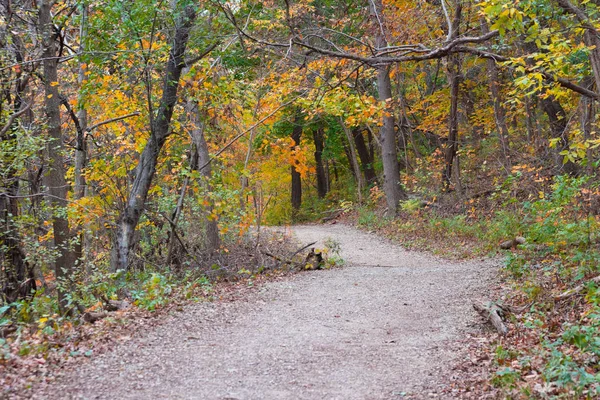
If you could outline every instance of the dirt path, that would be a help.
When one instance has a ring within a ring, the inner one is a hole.
[[[293,231],[302,243],[331,238],[339,243],[348,266],[338,269],[302,273],[282,281],[267,284],[245,301],[207,303],[189,306],[183,313],[169,317],[165,323],[141,336],[119,344],[114,351],[95,357],[76,371],[68,373],[39,398],[134,399],[364,399],[426,398],[439,389],[442,374],[448,374],[455,355],[448,346],[477,321],[470,299],[481,295],[496,269],[492,262],[449,262],[415,252],[408,252],[379,238],[344,225],[296,226]]]

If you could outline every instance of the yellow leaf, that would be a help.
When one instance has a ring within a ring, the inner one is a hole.
[[[51,81],[50,86],[54,87],[59,85],[60,84],[56,81],[53,82],[52,83]]]
[[[49,99],[53,97],[53,94],[50,94],[46,97]]]

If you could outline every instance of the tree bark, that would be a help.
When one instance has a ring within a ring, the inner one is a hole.
[[[361,173],[359,164],[357,158],[356,152],[354,144],[353,132],[345,125],[342,117],[340,117],[340,123],[346,135],[348,142],[348,155],[349,159],[357,184],[357,190],[358,200],[359,204],[362,204],[362,192],[365,185],[364,177]]]
[[[362,164],[362,168],[364,175],[367,184],[374,184],[378,181],[373,167],[373,161],[371,157],[368,149],[361,129],[355,129],[353,132],[353,136],[357,152]]]
[[[203,183],[209,193],[212,189],[210,183],[212,176],[211,160],[207,143],[205,137],[204,126],[200,120],[199,111],[197,104],[195,108],[190,114],[191,121],[194,127],[192,130],[192,139],[194,143],[198,159],[198,166],[201,167],[200,172],[203,178]],[[209,198],[204,214],[206,235],[205,246],[208,252],[212,254],[218,250],[221,244],[217,219],[210,218],[214,207],[212,200]]]
[[[498,130],[502,152],[503,165],[508,174],[509,172],[510,174],[511,168],[509,132],[506,120],[506,113],[500,97],[500,81],[499,70],[496,63],[493,59],[487,59],[486,62],[489,78],[490,92],[493,105],[495,123]],[[483,35],[489,33],[489,29],[486,22],[483,18],[481,23]]]
[[[458,99],[460,83],[460,76],[458,55],[453,55],[449,57],[448,66],[448,78],[450,86],[450,110],[448,118],[448,127],[449,131],[448,138],[444,147],[444,153],[445,165],[443,173],[443,186],[445,190],[449,190],[451,186],[453,166],[458,149]]]
[[[167,138],[170,134],[169,129],[174,107],[177,100],[177,92],[182,71],[185,66],[184,61],[185,52],[191,28],[196,17],[196,11],[190,6],[186,6],[176,21],[175,32],[172,45],[167,63],[162,96],[159,107],[152,121],[150,136],[135,169],[133,183],[128,196],[125,207],[118,220],[114,240],[111,259],[112,270],[129,269],[130,253],[135,244],[134,233],[140,218],[145,208],[145,203],[156,168],[159,154]]]
[[[16,170],[10,167],[13,163],[10,155],[7,160],[3,160],[7,166],[2,177],[1,185],[6,192],[0,196],[0,302],[11,303],[17,300],[31,296],[36,287],[33,271],[33,267],[29,266],[25,260],[25,254],[21,245],[21,238],[14,221],[20,214],[20,210],[18,198],[19,190],[19,181]],[[3,119],[0,128],[4,134],[0,135],[0,140],[6,151],[16,144],[19,118],[29,106],[24,105],[23,96],[28,83],[28,78],[24,78],[21,72],[17,72],[14,81],[15,90],[13,95],[9,86],[5,86],[0,94],[0,117],[2,117],[5,103],[12,113],[8,118]],[[18,38],[13,38],[14,55],[17,62],[23,62],[22,46]],[[9,34],[7,30],[0,30],[0,48],[6,48]]]
[[[88,152],[87,147],[86,132],[88,125],[88,115],[83,92],[83,86],[86,80],[86,70],[80,61],[78,75],[78,82],[80,86],[80,91],[78,101],[78,107],[77,118],[79,125],[77,132],[75,152],[74,181],[74,198],[78,200],[82,199],[86,193],[86,181],[83,173],[87,163]],[[88,4],[82,3],[80,35],[80,52],[85,53],[85,43],[87,39],[87,28]],[[74,246],[74,254],[75,258],[81,260],[84,254],[84,246],[86,239],[85,231],[83,226],[76,226],[79,236],[79,240]]]
[[[324,198],[328,192],[326,174],[323,162],[322,155],[324,148],[324,133],[322,128],[318,128],[313,131],[313,136],[315,148],[314,157],[315,158],[316,170],[317,190],[319,198]]]
[[[296,169],[296,165],[291,165],[290,169],[291,171],[291,203],[293,211],[293,217],[295,217],[300,208],[302,200],[302,194],[301,175]],[[297,149],[300,144],[300,142],[303,128],[302,124],[302,119],[299,113],[294,120],[294,125],[291,133],[291,137],[293,141],[292,150]]]
[[[594,102],[592,99],[582,96],[580,101],[581,101],[582,110],[581,115],[581,123],[582,129],[584,136],[584,140],[587,141],[592,138],[592,132],[593,126],[595,122],[595,113],[596,111]],[[593,164],[595,160],[593,160],[593,151],[590,147],[586,151],[586,172],[591,175],[594,169]]]
[[[398,163],[394,117],[392,106],[392,101],[391,82],[389,72],[389,65],[382,65],[377,68],[377,87],[379,100],[385,103],[385,109],[379,136],[381,147],[383,166],[383,187],[386,199],[387,207],[387,215],[393,217],[396,215],[400,200],[406,198],[406,195],[400,184],[400,175]],[[383,48],[387,47],[387,41],[385,37],[382,0],[372,0],[371,14],[376,28],[375,40],[377,48]]]
[[[65,167],[62,154],[63,150],[60,108],[61,102],[58,89],[57,34],[52,20],[51,11],[54,1],[43,0],[39,2],[38,21],[43,46],[42,59],[45,95],[44,100],[45,112],[47,119],[48,140],[47,149],[49,168],[46,177],[46,183],[50,196],[50,200],[55,209],[52,222],[54,237],[54,245],[59,254],[55,262],[55,274],[57,281],[61,283],[58,287],[58,298],[61,311],[65,312],[68,304],[67,293],[75,261],[73,252],[70,246],[71,233],[68,219],[65,215],[65,210],[67,206],[67,183],[65,177]]]
[[[458,100],[461,75],[459,54],[453,54],[448,57],[448,78],[450,89],[450,109],[448,119],[448,127],[449,131],[448,138],[444,148],[445,168],[443,172],[443,186],[445,190],[449,190],[451,186],[453,166],[458,149]],[[451,23],[448,14],[448,31],[447,42],[455,39],[459,34],[459,26],[461,19],[462,5],[457,3],[453,21]]]

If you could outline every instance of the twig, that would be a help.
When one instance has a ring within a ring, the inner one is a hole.
[[[135,116],[139,116],[140,112],[139,111],[135,111],[135,112],[121,116],[109,119],[92,125],[86,129],[86,132],[90,132],[95,129],[101,126],[114,122],[118,121]]]
[[[3,136],[10,129],[14,122],[16,118],[17,118],[29,110],[31,106],[31,104],[27,104],[24,108],[17,112],[10,115],[6,124],[2,129],[0,132],[0,136]]]
[[[583,284],[579,285],[574,288],[568,290],[555,297],[556,300],[562,300],[570,297],[583,291],[589,283],[600,283],[600,275],[589,280]]]

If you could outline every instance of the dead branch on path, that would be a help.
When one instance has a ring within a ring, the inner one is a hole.
[[[508,329],[504,323],[501,316],[505,315],[505,311],[502,307],[495,303],[490,301],[486,302],[481,301],[473,303],[473,308],[483,317],[492,324],[501,335],[505,335],[508,333]]]

